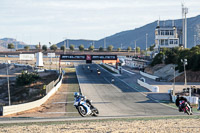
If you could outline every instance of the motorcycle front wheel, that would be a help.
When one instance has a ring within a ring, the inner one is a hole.
[[[94,107],[92,110],[92,116],[98,116],[99,114],[99,113],[98,109]]]
[[[187,105],[185,108],[185,112],[189,115],[193,115],[192,114],[191,108]]]
[[[85,106],[84,108],[81,104],[81,106],[78,106],[77,109],[79,113],[82,117],[85,117],[87,114],[87,110],[86,112]]]

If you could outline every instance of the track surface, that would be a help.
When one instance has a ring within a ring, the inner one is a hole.
[[[156,102],[155,101],[148,98],[143,93],[139,92],[132,87],[128,86],[129,83],[126,84],[120,80],[120,77],[116,78],[115,77],[115,81],[112,85],[111,82],[111,78],[114,76],[95,64],[88,65],[84,64],[77,64],[76,67],[77,71],[77,75],[82,93],[84,95],[89,99],[93,101],[94,106],[98,108],[100,113],[100,116],[114,116],[112,117],[119,116],[150,116],[171,115],[182,115],[182,113],[180,113],[175,109],[168,107]],[[97,68],[100,69],[101,73],[99,76],[97,73]],[[90,66],[90,69],[88,69],[88,66]],[[90,71],[93,70],[93,72]]]

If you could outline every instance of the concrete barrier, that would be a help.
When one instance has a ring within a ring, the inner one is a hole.
[[[142,81],[138,79],[137,82],[139,85],[148,89],[153,92],[159,92],[159,87],[158,86],[154,86],[150,85],[149,84]]]
[[[32,102],[22,104],[7,106],[3,106],[3,116],[12,114],[24,111],[38,107],[45,103],[58,89],[61,86],[63,77],[63,73],[59,76],[61,76],[60,80],[57,84],[47,95],[40,99]]]
[[[145,73],[141,71],[140,72],[141,75],[149,78],[155,80],[158,78],[160,77],[158,77],[153,75],[147,74],[149,73]]]
[[[113,68],[113,67],[108,65],[104,63],[102,63],[102,65],[115,72],[118,74],[120,73],[118,69]]]
[[[184,97],[192,104],[198,104],[199,98],[194,96],[190,97],[191,96],[182,96]],[[171,95],[172,98],[172,102],[175,102],[177,97],[178,96],[175,96]]]

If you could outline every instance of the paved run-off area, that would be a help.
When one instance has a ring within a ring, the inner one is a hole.
[[[40,123],[12,124],[3,124],[5,125],[0,124],[0,132],[3,133],[7,132],[12,133],[20,132],[21,133],[27,132],[32,133],[38,132],[47,133],[67,133],[88,132],[92,133],[101,132],[107,133],[110,132],[135,132],[162,133],[166,132],[167,133],[199,133],[200,131],[200,117],[196,117],[190,118],[186,116],[182,118],[178,117],[177,118],[171,117],[149,118],[136,118],[122,119],[100,120],[72,121],[54,122]]]

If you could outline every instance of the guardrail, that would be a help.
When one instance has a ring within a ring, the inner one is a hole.
[[[35,107],[39,107],[40,106],[44,103],[54,94],[55,94],[55,93],[61,85],[62,83],[62,81],[64,72],[63,70],[61,74],[60,74],[58,83],[54,86],[54,88],[49,91],[47,95],[40,99],[32,102],[22,104],[7,106],[3,106],[3,112],[2,114],[3,116],[12,114],[24,111],[35,108]]]
[[[137,78],[137,83],[141,86],[146,88],[153,92],[159,92],[159,87],[158,86],[154,86],[150,85],[149,84],[142,81],[138,79]]]
[[[140,70],[140,74],[148,78],[155,80],[159,78],[159,77],[153,75],[147,74],[149,73],[145,73],[141,71]]]

